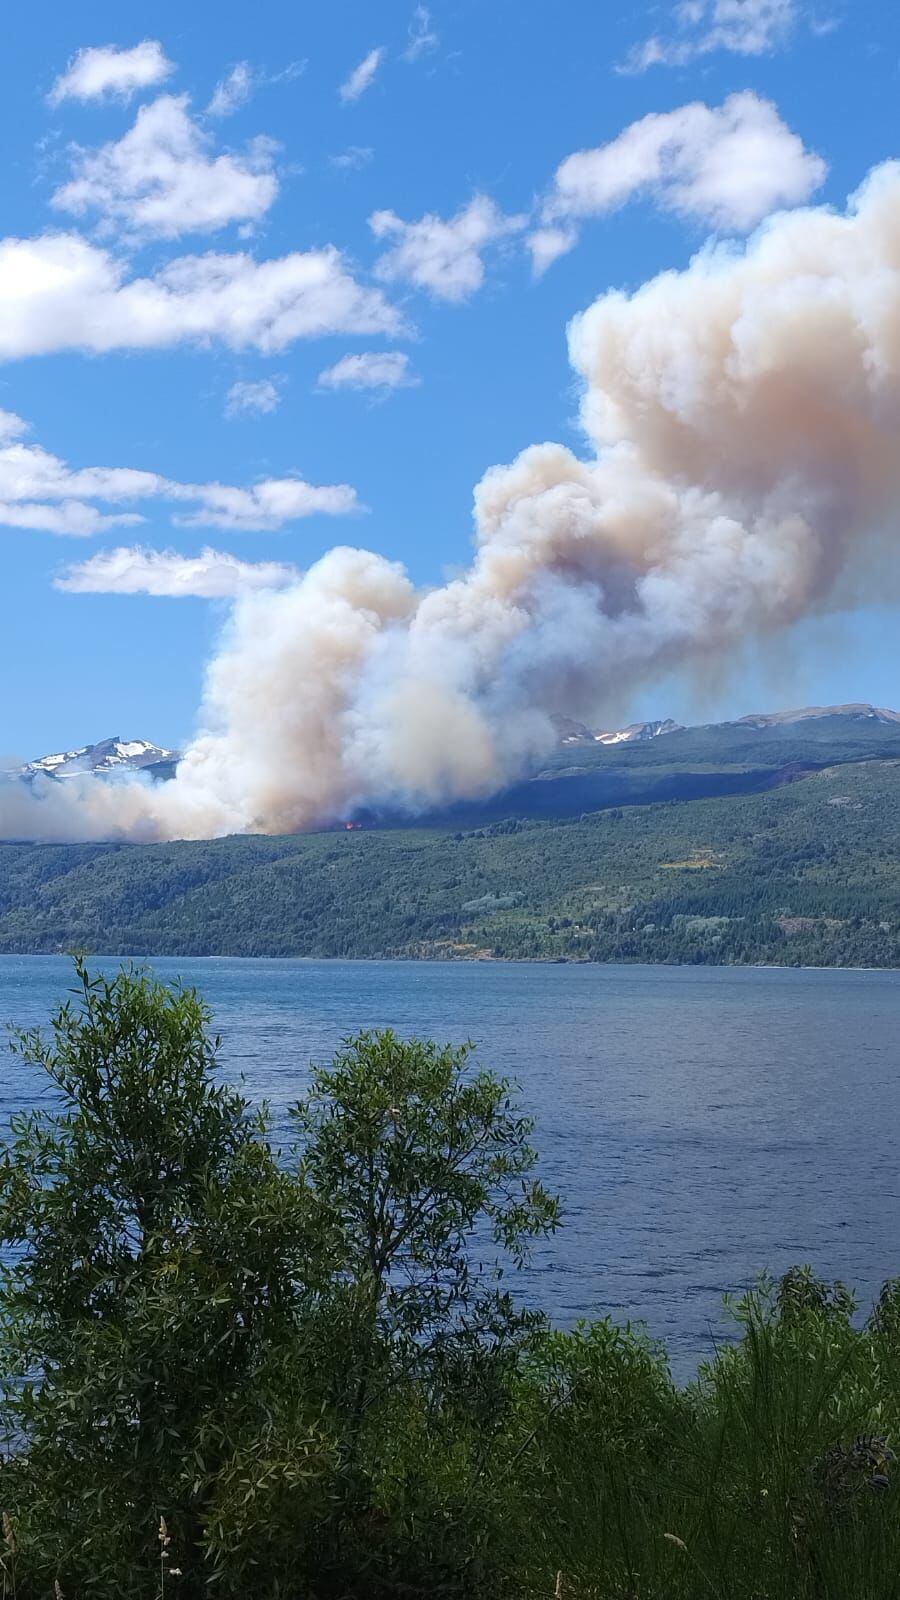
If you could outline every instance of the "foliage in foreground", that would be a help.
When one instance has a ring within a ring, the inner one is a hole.
[[[58,1011],[49,1036],[21,1036],[16,1047],[51,1080],[46,1108],[15,1119],[0,1165],[0,1235],[8,1253],[0,1300],[2,1407],[6,1444],[0,1464],[0,1593],[23,1597],[282,1597],[568,1597],[572,1600],[820,1600],[887,1600],[900,1594],[900,1476],[893,1457],[900,1431],[900,1285],[889,1284],[866,1327],[854,1326],[850,1295],[800,1269],[737,1304],[738,1340],[721,1349],[686,1390],[673,1385],[663,1353],[638,1332],[604,1322],[560,1333],[509,1297],[494,1258],[513,1268],[558,1222],[557,1204],[534,1179],[530,1129],[502,1081],[474,1069],[469,1053],[380,1032],[348,1041],[293,1112],[294,1149],[275,1150],[266,1118],[220,1080],[205,1007],[192,991],[169,991],[139,973],[98,980],[79,966],[77,998]]]

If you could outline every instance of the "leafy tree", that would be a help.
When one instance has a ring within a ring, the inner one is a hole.
[[[38,1583],[83,1593],[145,1592],[138,1582],[128,1590],[125,1575],[156,1570],[161,1517],[167,1529],[164,1556],[187,1579],[202,1564],[207,1500],[230,1445],[230,1409],[265,1372],[297,1314],[298,1282],[309,1277],[310,1233],[302,1189],[279,1170],[262,1135],[264,1124],[240,1095],[217,1081],[208,1012],[195,992],[166,989],[140,973],[93,978],[79,961],[77,1002],[62,1005],[46,1038],[37,1031],[19,1036],[13,1048],[50,1078],[52,1108],[17,1115],[0,1167],[0,1238],[13,1253],[2,1280],[2,1414],[12,1449],[0,1477],[5,1505],[14,1517],[22,1560]]]
[[[508,1081],[470,1070],[471,1045],[449,1048],[387,1032],[362,1034],[344,1045],[329,1068],[315,1068],[309,1093],[293,1111],[302,1178],[314,1197],[339,1268],[324,1321],[331,1349],[340,1348],[343,1360],[332,1362],[344,1471],[344,1514],[335,1529],[344,1546],[355,1522],[371,1545],[371,1526],[365,1521],[380,1490],[378,1462],[386,1437],[393,1437],[393,1463],[408,1459],[407,1485],[422,1478],[422,1459],[410,1456],[409,1439],[422,1440],[417,1408],[426,1405],[429,1437],[448,1429],[458,1439],[461,1424],[474,1442],[467,1467],[480,1477],[491,1438],[508,1418],[511,1376],[539,1319],[517,1306],[502,1284],[502,1258],[520,1266],[532,1242],[558,1226],[558,1202],[530,1175],[537,1156],[529,1141],[534,1124],[514,1108]],[[468,1479],[459,1514],[472,1518]],[[481,1256],[500,1256],[486,1265],[473,1264],[473,1241]],[[443,1498],[431,1508],[445,1521],[451,1514]]]
[[[15,1546],[18,1594],[135,1595],[223,1593],[392,1592],[414,1572],[441,1571],[456,1583],[486,1540],[490,1451],[514,1409],[512,1378],[534,1320],[514,1305],[491,1269],[472,1265],[472,1243],[494,1244],[515,1261],[556,1222],[556,1204],[531,1178],[530,1123],[515,1112],[505,1082],[469,1070],[469,1053],[372,1033],[346,1043],[331,1068],[314,1070],[311,1091],[295,1113],[300,1159],[292,1171],[273,1150],[266,1118],[220,1081],[207,1008],[192,990],[167,989],[140,972],[97,978],[79,961],[76,994],[54,1017],[48,1034],[21,1034],[13,1047],[49,1080],[50,1104],[16,1117],[0,1163],[0,1239],[8,1251],[0,1289],[0,1416],[9,1446],[0,1467],[0,1501]]]
[[[16,1119],[0,1162],[0,1241],[7,1249],[0,1289],[0,1409],[8,1443],[0,1464],[0,1594],[26,1600],[84,1596],[97,1600],[246,1600],[482,1600],[641,1595],[646,1600],[875,1600],[900,1600],[900,1285],[889,1281],[869,1322],[858,1325],[850,1292],[799,1267],[735,1304],[736,1332],[685,1390],[672,1383],[664,1353],[639,1331],[602,1322],[556,1332],[507,1294],[502,1271],[557,1225],[558,1205],[534,1179],[531,1131],[502,1080],[474,1069],[470,1053],[384,1032],[348,1040],[295,1109],[296,1158],[278,1159],[265,1117],[220,1081],[207,1010],[192,991],[167,990],[139,972],[96,979],[79,963],[76,995],[55,1016],[48,1036],[25,1034],[15,1048],[48,1078],[48,1102]]]

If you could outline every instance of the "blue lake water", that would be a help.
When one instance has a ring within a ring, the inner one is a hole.
[[[197,985],[213,1006],[226,1071],[255,1099],[267,1099],[278,1121],[303,1087],[309,1060],[326,1060],[341,1037],[362,1027],[384,1026],[450,1041],[475,1040],[483,1063],[518,1080],[524,1105],[536,1117],[542,1176],[565,1200],[565,1227],[536,1257],[524,1283],[526,1294],[562,1323],[605,1314],[642,1320],[669,1344],[676,1372],[687,1376],[721,1328],[721,1295],[801,1260],[854,1286],[867,1306],[885,1278],[900,1271],[900,973],[471,963],[326,962],[172,958],[153,961],[157,974]],[[56,957],[1,957],[0,1024],[43,1023],[72,981],[69,963]],[[46,1094],[43,1083],[9,1055],[0,1059],[0,1118]]]

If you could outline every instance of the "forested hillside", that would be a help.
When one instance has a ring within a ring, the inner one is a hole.
[[[900,760],[873,760],[824,770],[765,793],[590,812],[566,821],[503,819],[473,829],[364,829],[280,838],[250,837],[164,845],[0,845],[0,951],[53,952],[75,947],[112,953],[269,955],[320,957],[426,956],[900,966]]]
[[[428,826],[471,828],[509,817],[555,819],[611,807],[761,793],[831,765],[900,758],[900,717],[895,713],[862,706],[829,708],[823,712],[782,713],[755,719],[676,729],[659,737],[605,745],[591,736],[564,738],[541,772],[484,800],[463,802],[427,818]],[[402,818],[368,817],[366,821],[402,824]]]

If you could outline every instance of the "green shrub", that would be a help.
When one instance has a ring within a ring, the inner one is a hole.
[[[533,1178],[532,1130],[503,1081],[473,1067],[471,1052],[380,1032],[348,1039],[293,1112],[294,1151],[276,1153],[266,1117],[220,1081],[207,1011],[194,992],[166,989],[139,972],[96,979],[79,963],[77,996],[55,1015],[48,1038],[31,1032],[15,1048],[49,1078],[49,1102],[15,1119],[0,1161],[0,1238],[8,1254],[0,1289],[0,1412],[7,1445],[0,1463],[0,1590],[2,1596],[245,1600],[398,1600],[418,1596],[473,1600],[900,1600],[900,1282],[888,1282],[868,1323],[858,1324],[851,1294],[799,1267],[732,1304],[736,1339],[720,1346],[686,1389],[673,1384],[664,1352],[640,1331],[603,1322],[558,1332],[509,1293],[502,1275],[558,1224],[558,1204]]]
[[[36,1032],[18,1038],[15,1048],[50,1079],[53,1106],[16,1117],[0,1165],[0,1237],[14,1255],[2,1281],[0,1410],[8,1447],[0,1469],[0,1489],[19,1594],[121,1595],[278,1594],[395,1592],[439,1570],[460,1590],[471,1584],[490,1518],[487,1461],[511,1409],[512,1379],[536,1320],[515,1306],[489,1266],[479,1270],[471,1255],[474,1235],[521,1261],[531,1239],[556,1226],[557,1205],[531,1178],[530,1123],[514,1110],[506,1083],[469,1067],[469,1053],[373,1033],[347,1043],[330,1070],[314,1070],[310,1092],[294,1113],[298,1149],[294,1166],[276,1160],[266,1118],[219,1080],[207,1011],[194,992],[166,989],[139,972],[94,979],[79,962],[77,1001],[61,1007],[46,1039]]]

